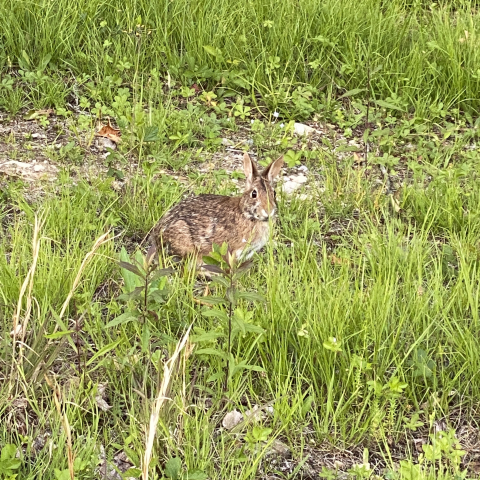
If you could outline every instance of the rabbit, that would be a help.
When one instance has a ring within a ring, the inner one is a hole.
[[[243,195],[234,197],[211,194],[203,194],[184,199],[164,214],[152,231],[152,239],[158,253],[162,247],[166,247],[168,254],[183,257],[193,254],[196,258],[197,267],[202,264],[202,257],[211,253],[213,244],[221,245],[226,241],[230,251],[234,253],[237,259],[247,260],[268,242],[270,229],[270,220],[274,219],[277,207],[273,182],[278,175],[284,163],[283,157],[280,157],[265,168],[261,175],[249,155],[244,153],[243,166],[246,179],[246,185]]]

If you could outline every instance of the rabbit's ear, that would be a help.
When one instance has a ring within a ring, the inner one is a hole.
[[[258,171],[255,165],[250,157],[246,152],[244,155],[244,171],[246,178],[246,189],[250,188],[253,183],[254,179],[259,176]]]
[[[284,164],[283,156],[281,156],[270,164],[270,165],[266,167],[264,171],[262,173],[262,177],[267,179],[270,183],[271,182],[277,177],[280,172],[280,171]]]

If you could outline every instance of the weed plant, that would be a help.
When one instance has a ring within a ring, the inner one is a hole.
[[[121,465],[124,477],[186,479],[265,478],[280,472],[282,463],[271,462],[271,449],[288,446],[295,466],[290,478],[303,475],[309,456],[330,449],[361,448],[357,464],[319,471],[321,478],[373,478],[374,473],[395,479],[466,478],[468,453],[457,436],[460,423],[472,429],[478,416],[480,354],[478,349],[480,300],[478,106],[478,13],[475,2],[372,1],[211,2],[124,2],[121,8],[95,0],[5,1],[0,4],[0,107],[12,118],[22,111],[23,119],[52,134],[45,156],[64,170],[38,194],[23,183],[0,177],[0,478],[93,478]],[[289,197],[278,189],[279,220],[268,246],[245,265],[234,263],[223,246],[206,260],[216,275],[203,296],[194,272],[160,255],[158,269],[147,236],[158,218],[186,193],[236,194],[239,172],[198,167],[199,162],[217,157],[223,145],[231,151],[254,150],[262,163],[282,152],[290,175],[301,164],[309,168],[310,189]],[[93,149],[96,120],[112,116],[122,132],[122,143],[102,157]],[[2,132],[0,156],[27,162],[37,158],[34,138]],[[323,134],[314,141],[292,135],[293,121],[313,117],[320,122]],[[231,429],[223,425],[225,416],[235,411],[243,420]],[[93,177],[85,173],[91,161],[100,167]],[[419,438],[425,442],[418,453],[415,449]]]
[[[196,471],[213,478],[223,478],[230,473],[252,479],[259,467],[264,449],[241,450],[227,431],[218,435],[212,413],[223,415],[235,407],[241,410],[273,401],[274,409],[265,431],[246,424],[243,431],[253,444],[256,435],[268,444],[279,436],[302,453],[302,429],[309,427],[308,441],[353,444],[370,439],[389,449],[388,437],[401,438],[420,424],[429,429],[461,404],[463,409],[475,408],[478,399],[480,358],[477,347],[479,286],[477,199],[474,184],[479,167],[473,166],[469,177],[461,174],[464,164],[451,167],[422,190],[415,184],[405,186],[398,214],[384,194],[375,201],[363,193],[372,189],[368,177],[334,172],[327,157],[319,160],[322,173],[330,179],[307,200],[280,198],[281,227],[277,229],[276,243],[255,258],[255,267],[239,280],[238,289],[265,295],[266,303],[250,303],[247,296],[235,298],[235,316],[225,316],[218,305],[209,315],[208,298],[193,294],[191,272],[179,273],[154,279],[153,290],[145,290],[145,276],[138,285],[139,311],[133,316],[135,297],[121,297],[121,272],[116,263],[121,236],[100,245],[85,267],[81,265],[99,235],[111,229],[144,232],[181,191],[177,183],[159,183],[146,189],[143,177],[133,177],[130,189],[119,192],[106,188],[104,180],[90,185],[60,181],[52,192],[30,205],[12,190],[2,202],[12,207],[4,218],[0,246],[1,310],[2,442],[23,447],[21,471],[23,478],[35,478],[39,464],[47,471],[69,471],[65,454],[49,458],[45,450],[35,451],[32,446],[38,435],[51,433],[59,453],[68,447],[64,415],[68,420],[77,476],[87,478],[96,467],[102,446],[108,459],[121,449],[139,470],[145,449],[143,432],[162,378],[162,363],[168,359],[182,333],[193,323],[198,352],[187,344],[188,356],[182,356],[168,389],[170,400],[161,413],[151,468],[167,477],[167,459],[179,458],[182,475]],[[10,333],[23,282],[35,259],[36,268],[21,305],[20,324],[25,318],[27,305],[32,304],[27,329],[19,332],[28,348],[14,347]],[[329,240],[321,234],[355,211],[361,213],[353,225]],[[233,375],[230,365],[228,404],[224,403],[225,356],[246,366]],[[55,409],[53,391],[44,387],[43,376],[54,377],[62,393],[60,413]],[[445,470],[461,471],[455,447],[444,446]],[[226,326],[222,319],[233,321],[235,340],[225,353]],[[435,455],[427,448],[421,472],[427,478]],[[106,411],[100,410],[101,385],[106,385]],[[34,230],[34,212],[42,212],[43,223]],[[213,462],[235,458],[218,472]],[[228,289],[228,281],[217,281],[212,289]],[[341,190],[342,213],[334,208]],[[36,230],[38,251],[31,245]],[[140,273],[129,265],[132,277]]]
[[[187,93],[195,83],[208,90],[220,86],[226,91],[247,93],[245,104],[237,109],[241,117],[257,104],[256,93],[260,94],[263,104],[297,120],[308,117],[319,109],[331,107],[332,100],[342,96],[346,102],[353,95],[369,99],[378,106],[389,106],[398,112],[413,111],[428,118],[438,117],[442,110],[458,108],[474,117],[479,107],[479,14],[476,2],[464,0],[446,2],[353,0],[302,0],[294,2],[235,0],[125,1],[121,9],[99,0],[50,1],[6,0],[0,5],[0,67],[3,71],[0,92],[1,106],[15,111],[27,104],[37,109],[50,106],[64,109],[68,98],[78,103],[80,96],[85,96],[93,107],[98,102],[109,105],[116,100],[115,88],[133,85],[135,99],[155,103],[161,101],[163,85],[178,81]]]

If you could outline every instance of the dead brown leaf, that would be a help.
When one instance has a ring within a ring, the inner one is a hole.
[[[106,125],[102,125],[98,132],[97,131],[96,136],[103,137],[107,138],[115,143],[119,143],[121,142],[121,138],[120,137],[121,133],[120,130],[113,127],[112,126],[110,122],[110,119],[108,119],[108,124]]]
[[[363,159],[357,152],[353,152],[353,155],[355,163],[359,164],[360,163],[364,160]]]
[[[331,254],[330,257],[331,263],[334,265],[346,265],[350,263],[351,262],[347,259],[342,258],[337,256],[333,254]]]

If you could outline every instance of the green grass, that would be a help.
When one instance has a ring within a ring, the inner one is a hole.
[[[386,2],[341,0],[284,2],[218,1],[125,1],[121,7],[96,0],[49,1],[5,0],[0,7],[0,66],[6,72],[20,67],[21,71],[15,78],[27,94],[22,100],[13,91],[3,103],[12,106],[26,104],[39,108],[49,105],[63,108],[68,98],[81,94],[95,101],[112,102],[118,85],[132,84],[138,97],[155,102],[160,102],[162,86],[170,78],[186,86],[197,83],[210,88],[221,86],[248,94],[255,104],[260,93],[262,104],[278,109],[288,117],[306,117],[316,110],[330,108],[333,100],[353,89],[359,97],[387,103],[400,110],[416,111],[418,115],[434,119],[443,109],[458,108],[472,116],[478,113],[479,71],[479,15],[476,2],[462,1],[436,3],[398,0]]]
[[[373,185],[361,172],[351,175],[347,166],[339,170],[325,157],[316,166],[329,181],[308,201],[281,199],[276,245],[255,259],[255,268],[240,282],[239,290],[256,291],[266,296],[266,304],[240,303],[243,310],[252,313],[249,321],[265,330],[263,335],[249,333],[233,342],[233,357],[263,369],[263,373],[245,370],[233,377],[224,395],[222,388],[222,361],[215,356],[192,355],[178,371],[172,383],[168,405],[161,417],[153,456],[163,472],[165,459],[179,456],[185,468],[202,470],[211,478],[256,478],[264,450],[240,449],[229,432],[216,433],[219,423],[227,411],[273,402],[274,414],[261,422],[273,431],[265,437],[271,441],[279,435],[299,459],[307,446],[325,441],[338,446],[378,442],[383,452],[389,451],[388,437],[403,441],[409,437],[405,422],[417,411],[426,429],[461,406],[468,420],[476,405],[480,386],[478,339],[479,266],[476,174],[462,177],[460,166],[449,169],[449,175],[431,182],[428,187],[405,186],[399,214],[392,210],[389,198],[383,195],[372,201]],[[78,478],[91,478],[102,444],[110,461],[117,450],[124,450],[137,468],[144,451],[145,432],[160,379],[159,367],[189,324],[208,332],[225,332],[225,325],[202,315],[202,308],[192,300],[192,278],[180,272],[168,278],[165,302],[157,305],[157,316],[104,328],[127,307],[117,299],[122,283],[115,253],[131,234],[140,239],[181,191],[175,182],[156,182],[134,175],[128,188],[118,193],[109,188],[110,180],[74,184],[66,177],[42,199],[29,206],[13,189],[3,205],[23,214],[3,217],[0,263],[2,310],[2,418],[6,419],[1,441],[26,446],[22,459],[22,478],[36,478],[40,464],[46,473],[67,468],[65,435],[49,389],[35,368],[53,378],[62,386],[64,411],[71,425],[75,455],[86,463],[77,468]],[[35,299],[26,342],[36,351],[13,352],[9,333],[21,285],[31,264],[34,211],[44,219],[32,294]],[[111,227],[123,233],[100,248],[86,269],[63,320],[57,318],[82,262],[97,237]],[[322,233],[334,230],[349,213],[321,207],[334,204],[341,190],[344,208],[361,211],[360,216],[331,243],[322,239]],[[53,458],[43,449],[33,458],[30,443],[47,430],[56,446]],[[14,398],[27,398],[30,422],[23,421],[11,403]],[[107,413],[99,411],[95,399],[97,383],[106,384]],[[46,340],[44,335],[59,330],[74,330],[60,339]],[[224,346],[213,339],[197,348]],[[80,322],[80,333],[75,334],[75,322]],[[201,407],[207,398],[212,407]],[[445,469],[450,454],[444,453]],[[242,433],[253,432],[251,424]],[[306,427],[311,432],[302,439]]]
[[[323,470],[323,478],[385,478],[404,479],[463,478],[476,453],[460,451],[468,441],[460,425],[474,429],[478,420],[480,260],[479,246],[478,63],[479,14],[474,2],[359,1],[343,0],[176,2],[125,1],[121,6],[98,1],[16,1],[0,4],[0,107],[6,125],[14,129],[0,138],[0,159],[50,161],[62,170],[56,180],[33,187],[7,176],[0,177],[0,432],[0,478],[70,478],[68,454],[73,452],[75,479],[90,479],[119,453],[141,470],[148,436],[155,433],[149,478],[317,478],[327,452],[344,462]],[[175,271],[155,280],[150,271],[147,294],[127,295],[144,283],[117,262],[137,258],[145,268],[149,231],[161,215],[187,192],[234,194],[239,174],[229,172],[224,139],[230,139],[234,152],[253,151],[263,163],[284,153],[288,166],[308,165],[308,197],[279,195],[279,219],[272,240],[232,291],[217,278],[206,297],[192,272],[176,264]],[[107,158],[94,148],[95,122],[109,116],[122,132],[122,142]],[[247,410],[262,407],[263,415],[229,431],[221,426],[227,412]],[[290,120],[309,120],[324,133],[308,138],[294,137]],[[164,367],[190,325],[191,336],[168,382]],[[228,356],[229,301],[213,308],[205,304],[213,297],[235,299],[231,348]],[[272,461],[271,448],[275,439],[290,447],[292,472],[284,460]],[[156,426],[148,427],[160,393],[166,397]],[[14,325],[25,322],[26,332],[18,331],[16,347],[10,334]],[[417,450],[419,437],[425,441],[421,457]],[[45,142],[31,134],[46,132]],[[225,388],[226,363],[231,367]],[[140,477],[139,469],[126,476]]]

